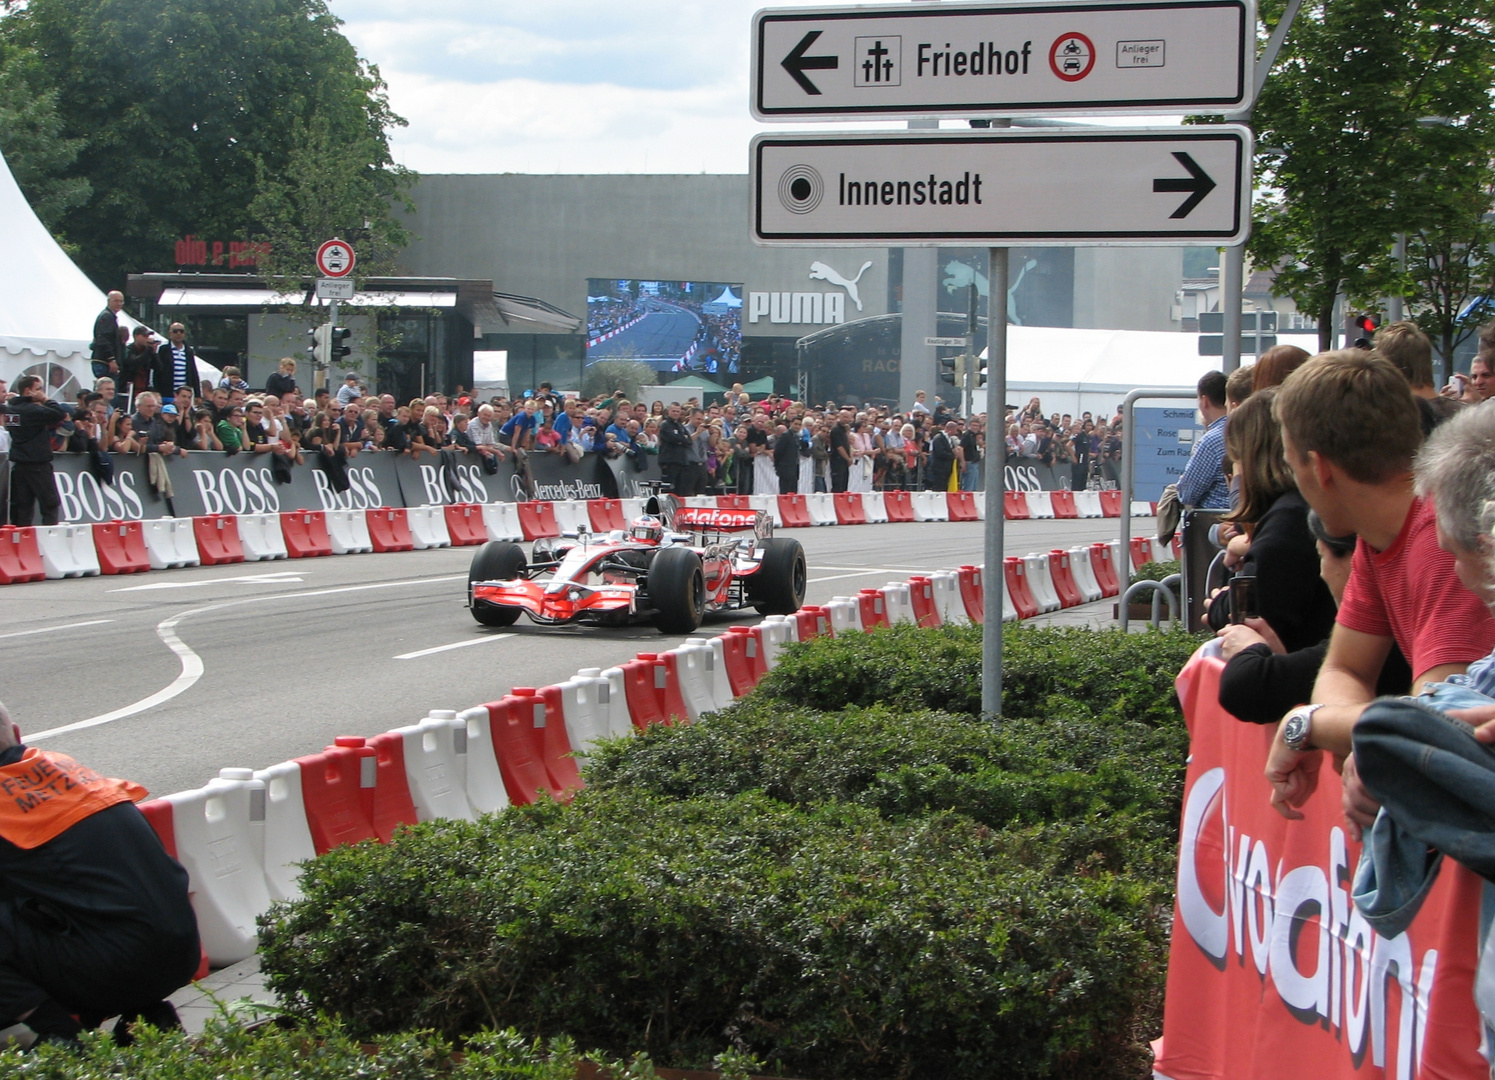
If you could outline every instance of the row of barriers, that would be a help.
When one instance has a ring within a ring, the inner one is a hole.
[[[103,574],[124,574],[177,567],[481,544],[491,540],[530,541],[585,529],[600,532],[621,528],[644,511],[642,498],[445,505],[399,508],[308,510],[47,526],[0,527],[0,584]],[[897,492],[702,496],[685,499],[688,506],[764,510],[780,528],[896,522],[977,521],[985,519],[986,501],[983,492]],[[1118,517],[1121,505],[1119,492],[1030,492],[1005,492],[1004,515],[1009,519]],[[1132,503],[1132,516],[1155,514],[1154,504]]]
[[[545,797],[567,800],[583,783],[577,766],[596,740],[630,735],[653,724],[688,724],[747,695],[774,666],[787,644],[906,623],[927,627],[984,620],[983,567],[970,565],[923,574],[774,617],[661,652],[645,652],[612,668],[585,668],[557,686],[513,688],[501,698],[464,711],[432,710],[419,721],[370,738],[341,737],[322,751],[263,769],[225,768],[206,786],[140,804],[165,845],[188,870],[205,956],[216,967],[250,957],[256,948],[255,921],[274,901],[298,897],[299,864],[341,845],[367,840],[388,842],[400,826],[433,819],[467,819]],[[1119,541],[1005,559],[1004,620],[1011,621],[1119,593],[1123,578]],[[316,522],[299,510],[290,532],[326,547]],[[1134,541],[1128,554],[1134,567],[1161,554]],[[193,529],[227,532],[210,523]]]

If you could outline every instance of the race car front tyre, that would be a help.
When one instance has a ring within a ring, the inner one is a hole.
[[[470,609],[475,620],[485,626],[511,626],[518,618],[521,609],[515,607],[500,607],[472,601],[472,585],[481,581],[510,580],[524,576],[527,570],[527,562],[523,548],[513,542],[493,541],[480,547],[471,561],[469,573],[469,597]]]
[[[774,537],[763,541],[764,553],[758,571],[745,578],[749,601],[760,614],[788,615],[798,611],[803,604],[807,586],[807,564],[803,549],[798,540],[786,537]]]
[[[704,613],[706,597],[703,571],[700,557],[694,551],[682,547],[661,549],[653,560],[647,575],[647,589],[651,606],[655,609],[654,624],[662,634],[688,634],[700,627]]]

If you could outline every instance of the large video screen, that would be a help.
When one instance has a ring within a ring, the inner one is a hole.
[[[742,284],[737,283],[619,279],[589,279],[587,305],[588,339],[585,361],[590,364],[603,360],[637,360],[660,371],[694,371],[706,374],[737,374],[741,347]]]

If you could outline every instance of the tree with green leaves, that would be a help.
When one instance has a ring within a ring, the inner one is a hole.
[[[1321,350],[1330,347],[1336,298],[1343,294],[1352,305],[1372,308],[1403,281],[1391,254],[1396,235],[1438,227],[1438,213],[1456,202],[1439,196],[1454,176],[1484,169],[1495,151],[1495,106],[1490,95],[1495,74],[1495,0],[1436,0],[1390,5],[1372,0],[1310,0],[1301,10],[1255,108],[1257,205],[1249,251],[1255,263],[1276,268],[1276,289],[1318,320]],[[1268,0],[1261,12],[1269,25],[1282,15],[1284,0]]]
[[[391,112],[378,70],[358,57],[323,0],[27,0],[24,6],[4,0],[9,10],[0,21],[0,45],[31,50],[55,100],[63,139],[87,139],[67,175],[90,182],[92,196],[62,214],[59,226],[78,247],[80,265],[101,287],[120,288],[127,273],[172,267],[175,242],[186,235],[236,241],[265,231],[250,213],[265,177],[284,183],[298,145],[319,130],[345,148],[340,169],[395,175],[385,134],[402,121]]]
[[[371,168],[357,164],[379,153],[378,134],[367,131],[336,132],[328,118],[318,112],[306,122],[294,122],[288,159],[283,169],[273,170],[262,160],[257,163],[257,194],[248,211],[261,230],[256,237],[267,244],[269,253],[260,255],[256,268],[266,280],[307,278],[315,274],[315,255],[320,243],[335,237],[349,241],[357,251],[355,274],[358,279],[394,274],[397,254],[409,241],[409,233],[395,212],[396,204],[413,211],[406,192],[413,175],[401,167]]]
[[[1413,318],[1431,339],[1436,353],[1442,360],[1444,378],[1451,371],[1455,352],[1491,316],[1488,305],[1472,301],[1490,297],[1495,270],[1495,222],[1490,213],[1495,204],[1495,168],[1488,166],[1453,173],[1443,204],[1432,208],[1423,226],[1407,235],[1405,277],[1402,289]]]
[[[36,56],[31,50],[6,46],[0,41],[0,150],[10,171],[40,220],[64,246],[69,246],[59,226],[68,212],[86,203],[93,191],[88,178],[68,175],[86,140],[65,137],[57,106],[58,91],[48,88]]]

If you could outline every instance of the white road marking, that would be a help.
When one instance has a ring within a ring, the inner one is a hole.
[[[501,640],[518,636],[512,633],[504,633],[473,638],[459,642],[425,649],[398,655],[392,658],[396,660],[408,660],[488,642]]]
[[[832,581],[847,578],[871,576],[879,576],[890,573],[904,573],[908,571],[889,571],[881,569],[874,569],[863,571],[840,574],[808,579],[808,583],[812,584]]]
[[[239,606],[288,599],[297,599],[412,585],[435,584],[467,579],[465,575],[449,575],[351,586],[347,586],[235,599],[188,610],[162,621],[155,629],[162,642],[181,660],[181,673],[163,689],[136,702],[104,714],[44,731],[25,734],[26,742],[31,743],[41,739],[103,725],[138,714],[178,696],[195,684],[205,671],[202,659],[176,635],[175,629],[182,621],[193,616]]]
[[[238,583],[269,583],[274,584],[303,582],[304,578],[293,570],[259,575],[239,575],[183,582],[166,581],[108,590],[111,593],[193,588],[205,585],[225,582]]]
[[[856,571],[869,574],[884,573],[923,573],[927,571],[919,567],[884,568],[865,568],[841,566],[832,566],[816,564],[816,570]]]
[[[5,639],[75,629],[90,626],[111,623],[116,620],[108,619],[96,619],[57,626],[0,634],[0,639]]]

